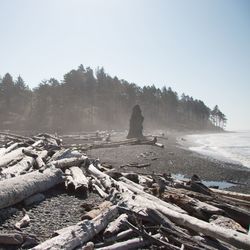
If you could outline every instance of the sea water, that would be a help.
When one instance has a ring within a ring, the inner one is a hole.
[[[250,131],[242,131],[240,132],[233,132],[206,134],[201,134],[189,135],[185,137],[190,146],[189,149],[205,155],[207,155],[220,160],[241,164],[245,166],[250,168]]]

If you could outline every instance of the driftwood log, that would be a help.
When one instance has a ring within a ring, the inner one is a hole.
[[[82,191],[80,192],[86,193],[88,189],[88,180],[85,175],[84,175],[82,170],[78,167],[72,167],[68,170],[69,174],[69,177],[71,177],[67,179],[65,183],[67,189],[68,189],[72,191]]]
[[[0,190],[0,208],[11,206],[36,193],[42,192],[62,182],[63,182],[63,172],[59,169],[48,169],[41,173],[38,171],[34,171],[34,172],[23,175],[18,176],[13,178],[1,181]]]
[[[108,223],[118,216],[118,211],[116,206],[112,206],[94,219],[89,221],[90,220],[84,220],[83,222],[78,224],[74,227],[69,227],[69,230],[66,230],[61,234],[44,242],[37,246],[32,249],[35,250],[40,250],[65,249],[70,250],[82,245],[90,240],[97,234],[106,227]]]
[[[158,210],[165,215],[172,221],[178,225],[183,226],[192,230],[199,233],[203,233],[205,235],[219,239],[228,243],[234,246],[239,247],[247,250],[250,246],[250,241],[249,237],[245,234],[240,233],[233,230],[222,228],[218,226],[214,225],[198,219],[189,215],[180,213],[156,203],[151,202],[146,198],[136,194],[133,198],[125,192],[118,198],[114,198],[121,201],[117,203],[121,206],[127,207],[132,210],[136,209],[139,210],[142,203],[144,207]]]

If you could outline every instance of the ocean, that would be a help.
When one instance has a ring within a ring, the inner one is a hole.
[[[201,154],[205,155],[221,160],[234,163],[241,164],[246,167],[250,168],[250,131],[242,131],[240,132],[224,133],[202,134],[197,134],[187,135],[185,138],[189,146],[189,150],[195,151]]]

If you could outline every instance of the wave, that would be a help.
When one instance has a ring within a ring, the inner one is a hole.
[[[207,134],[200,134],[190,135],[186,136],[186,140],[193,145],[189,147],[190,150],[195,151],[199,153],[213,157],[217,159],[229,162],[240,164],[250,168],[250,131],[244,132],[225,133]]]

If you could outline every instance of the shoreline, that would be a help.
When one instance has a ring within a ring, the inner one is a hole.
[[[161,137],[157,140],[164,145],[163,149],[148,145],[132,146],[123,146],[115,148],[97,149],[88,150],[87,155],[91,158],[99,158],[102,163],[112,165],[116,171],[125,172],[131,172],[148,174],[152,174],[152,172],[159,174],[167,173],[184,175],[185,177],[190,178],[194,174],[198,175],[202,180],[209,181],[227,182],[232,183],[237,183],[237,185],[227,188],[227,190],[235,191],[245,193],[250,193],[250,169],[238,164],[230,163],[214,159],[210,157],[199,154],[186,148],[180,146],[177,139],[188,134],[186,133],[166,133],[166,138]],[[134,167],[121,167],[128,163],[150,164],[151,165],[140,169]]]
[[[243,132],[230,132],[229,138],[223,134],[225,133],[219,133],[217,138],[216,133],[194,134],[187,134],[182,136],[182,138],[177,138],[178,143],[179,141],[180,146],[186,148],[191,151],[203,156],[226,163],[244,167],[250,169],[250,164],[248,156],[244,151],[239,151],[237,152],[238,148],[246,150],[249,146],[245,143],[246,139],[239,144],[235,143],[235,139],[236,140],[241,137]],[[246,134],[246,135],[248,139],[249,134]],[[233,135],[237,133],[237,136]],[[235,150],[231,150],[232,147]]]

